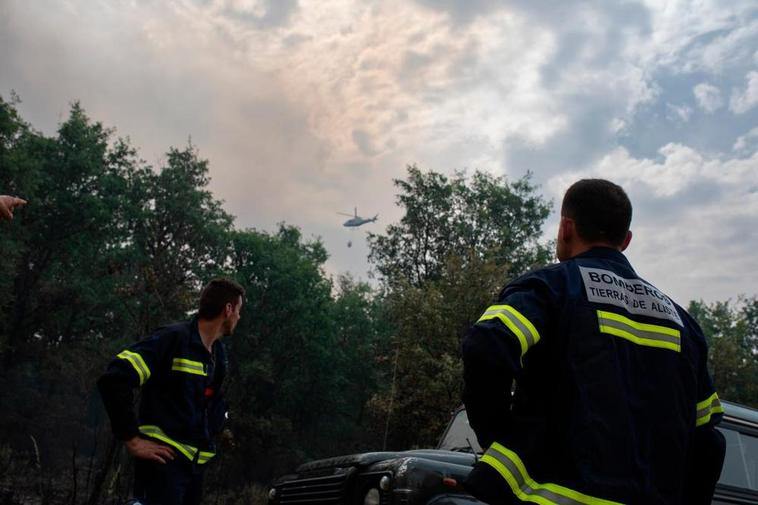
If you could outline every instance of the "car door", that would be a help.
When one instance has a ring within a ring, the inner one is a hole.
[[[758,427],[749,422],[734,418],[725,418],[719,429],[724,435],[727,443],[725,461],[712,503],[714,505],[751,504],[758,504]]]

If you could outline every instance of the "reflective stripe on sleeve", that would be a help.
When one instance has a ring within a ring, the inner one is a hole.
[[[714,393],[707,399],[696,404],[696,410],[697,411],[696,418],[696,427],[703,425],[708,423],[714,414],[724,413],[724,409],[720,402],[717,393]]]
[[[610,334],[625,339],[639,345],[667,349],[680,353],[681,345],[681,339],[679,330],[670,327],[641,323],[615,313],[597,310],[597,314],[600,332]]]
[[[211,452],[201,451],[198,457],[198,463],[200,464],[204,464],[210,460],[211,458],[215,456],[215,454]]]
[[[151,374],[149,367],[146,364],[140,354],[128,350],[124,350],[116,356],[127,361],[133,366],[139,377],[141,387],[149,378]]]
[[[203,362],[199,362],[181,358],[174,358],[172,364],[172,371],[178,371],[193,374],[204,376],[207,376]]]
[[[493,305],[487,309],[477,322],[488,321],[486,320],[496,319],[500,320],[518,339],[521,347],[521,357],[523,357],[530,347],[536,344],[540,339],[539,333],[533,324],[523,315],[511,305]]]
[[[621,503],[590,496],[560,485],[548,483],[542,484],[535,482],[529,475],[520,457],[514,452],[495,441],[480,460],[496,470],[505,480],[513,493],[519,500],[537,503],[541,505],[621,505]]]
[[[167,436],[158,426],[152,425],[143,425],[139,427],[139,431],[146,436],[162,441],[176,449],[191,461],[195,461],[196,456],[198,464],[205,464],[216,455],[212,452],[200,451],[193,446],[176,441]]]

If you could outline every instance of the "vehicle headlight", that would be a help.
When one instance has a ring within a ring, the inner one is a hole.
[[[385,475],[380,480],[379,484],[379,488],[383,491],[389,491],[390,489],[391,484],[391,480],[389,476]]]
[[[381,498],[379,490],[375,488],[371,488],[365,495],[363,505],[380,505]]]

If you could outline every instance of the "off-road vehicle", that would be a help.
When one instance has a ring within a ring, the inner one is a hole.
[[[482,452],[469,425],[465,410],[461,407],[453,415],[436,449],[395,452],[370,452],[324,459],[303,464],[294,473],[277,479],[269,493],[269,505],[473,505],[482,503],[466,493],[461,484]],[[758,411],[728,402],[722,402],[725,409],[724,421],[719,425],[727,440],[727,455],[713,504],[758,504]]]

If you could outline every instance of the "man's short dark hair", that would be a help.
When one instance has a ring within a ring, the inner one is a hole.
[[[236,282],[226,278],[218,278],[210,281],[202,290],[199,303],[198,317],[205,320],[210,320],[216,318],[223,310],[227,303],[231,303],[234,308],[239,302],[239,298],[244,296],[245,290]]]
[[[564,197],[561,211],[562,215],[574,220],[579,237],[588,242],[605,242],[615,246],[621,245],[625,239],[631,223],[632,213],[632,205],[623,188],[609,181],[602,179],[582,179],[573,184],[567,191]]]

